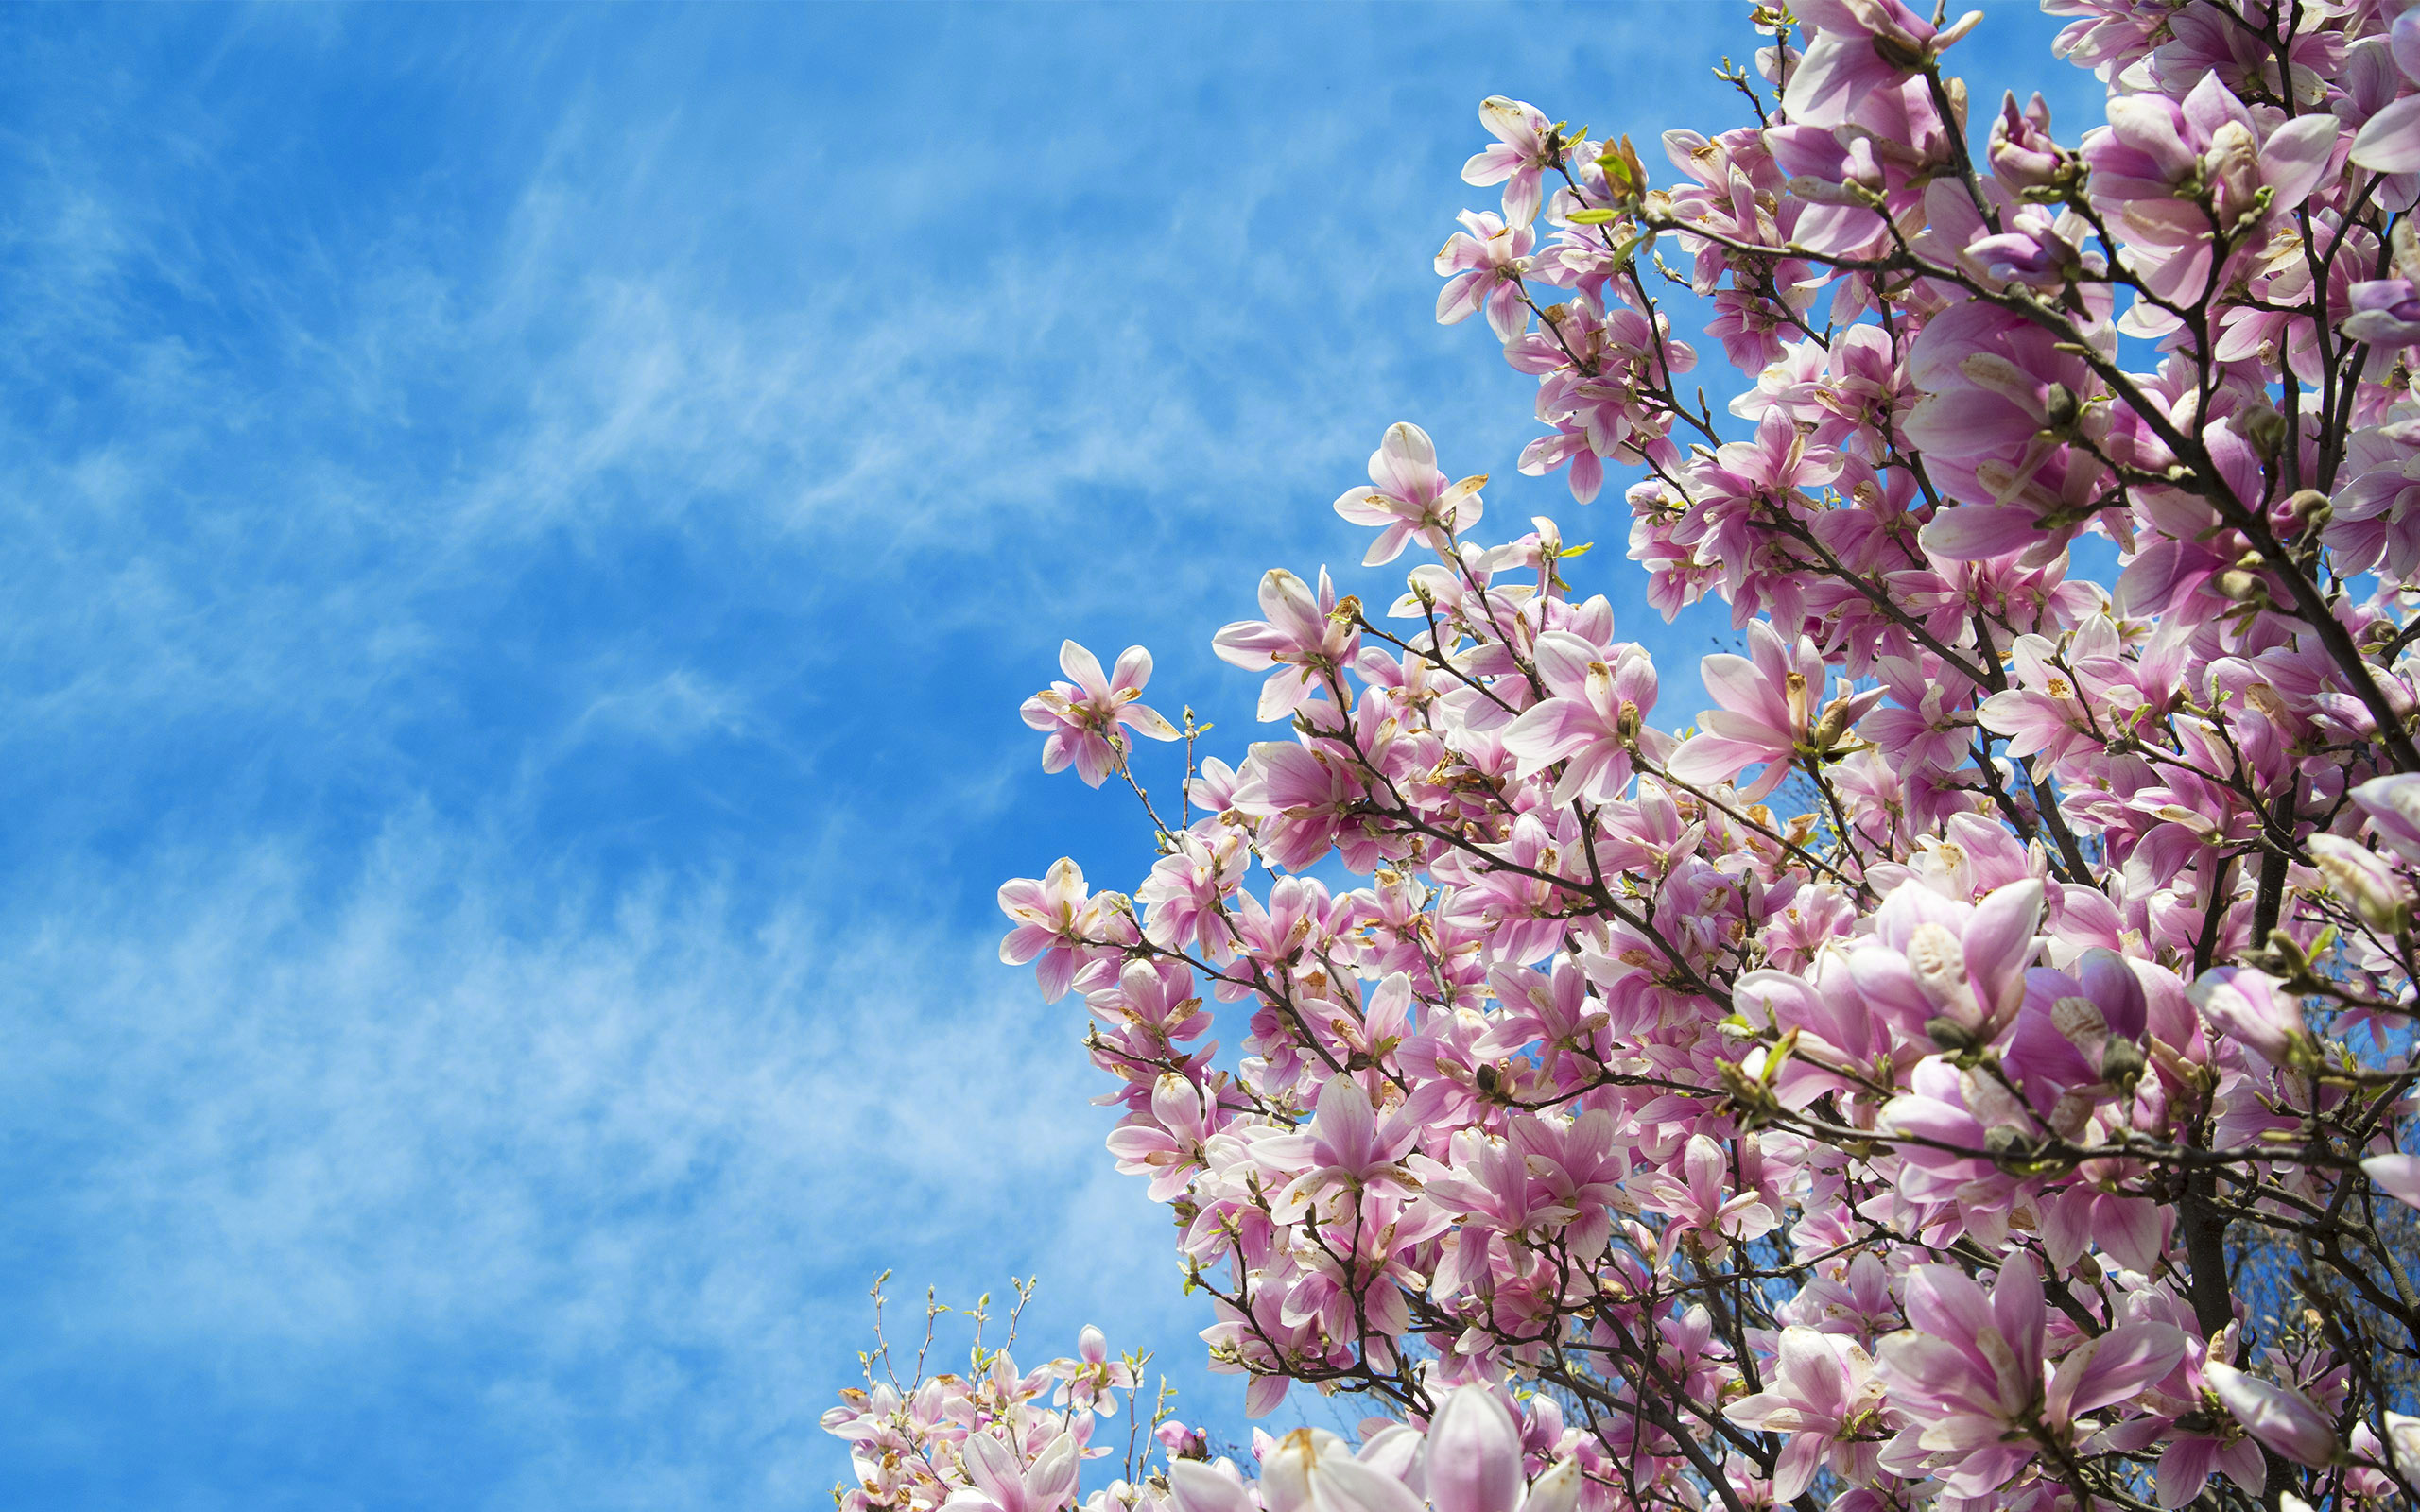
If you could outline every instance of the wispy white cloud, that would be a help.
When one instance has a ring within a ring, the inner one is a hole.
[[[277,1405],[296,1433],[420,1392],[455,1393],[517,1473],[547,1465],[565,1504],[772,1505],[747,1479],[837,1460],[811,1423],[868,1333],[861,1289],[875,1269],[895,1264],[965,1294],[1049,1263],[1065,1295],[1043,1315],[1063,1325],[1087,1279],[1113,1285],[1165,1265],[1163,1231],[1118,1221],[1098,1189],[1099,1117],[1066,1010],[1046,1011],[966,946],[896,923],[834,921],[667,883],[609,898],[422,817],[390,826],[357,874],[331,878],[278,847],[168,858],[131,875],[62,874],[6,931],[12,971],[0,1019],[0,1091],[14,1170],[8,1221],[76,1260],[19,1283],[1,1376],[38,1435],[45,1410],[22,1385],[55,1368],[176,1371],[212,1361],[217,1396],[193,1404],[198,1427]],[[557,1409],[653,1426],[665,1441],[599,1447],[550,1419]],[[418,1381],[424,1348],[478,1344]],[[75,1319],[72,1331],[25,1328],[32,1317]]]

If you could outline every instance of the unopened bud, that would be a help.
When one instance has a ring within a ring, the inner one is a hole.
[[[2284,416],[2273,407],[2261,405],[2243,414],[2238,422],[2241,434],[2263,458],[2274,458],[2286,444],[2290,429],[2289,423]]]
[[[2066,385],[2054,382],[2049,386],[2044,400],[2047,418],[2046,428],[2061,432],[2071,431],[2080,414],[2080,405],[2076,396]]]
[[[1945,1052],[1958,1053],[1973,1049],[1974,1036],[1970,1030],[1956,1020],[1945,1016],[1928,1019],[1923,1026],[1930,1041],[1938,1048]]]
[[[1993,169],[2003,183],[2019,193],[2057,198],[2062,172],[2070,166],[2069,160],[2048,134],[2048,109],[2038,93],[2021,112],[2013,94],[2007,95],[1991,130],[1988,154]]]
[[[1875,37],[1872,44],[1876,53],[1893,68],[1911,72],[1921,68],[1925,60],[1923,50],[1886,35]]]
[[[2240,121],[2231,120],[2221,123],[2211,134],[2209,147],[2204,155],[2201,163],[2204,184],[2218,193],[2221,215],[2239,217],[2256,209],[2260,180],[2257,140],[2251,128]]]
[[[2411,887],[2379,854],[2358,843],[2336,835],[2315,834],[2307,841],[2317,868],[2326,880],[2330,890],[2373,929],[2391,935],[2409,924],[2413,899]]]
[[[2299,980],[2310,974],[2308,956],[2300,944],[2284,930],[2273,929],[2265,942],[2267,954],[2274,964],[2274,969],[2290,980]]]
[[[2289,507],[2291,517],[2304,531],[2317,530],[2325,527],[2332,518],[2332,503],[2325,493],[2317,490],[2306,489],[2295,493],[2290,501]]]
[[[2139,1078],[2147,1063],[2143,1050],[2132,1040],[2112,1038],[2103,1047],[2100,1069],[2101,1079],[2110,1086],[2129,1090]]]
[[[2238,603],[2265,602],[2268,596],[2264,585],[2258,575],[2238,568],[2222,571],[2215,576],[2214,585],[2222,596]]]
[[[2188,989],[2188,995],[2209,1025],[2250,1048],[2273,1064],[2301,1069],[2316,1063],[2316,1049],[2305,1024],[2300,1001],[2278,981],[2251,969],[2223,968],[2203,974]]]

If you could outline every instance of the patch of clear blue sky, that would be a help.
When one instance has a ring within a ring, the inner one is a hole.
[[[863,1283],[880,1266],[957,1296],[1038,1272],[1034,1357],[1092,1318],[1171,1366],[1186,1414],[1236,1432],[1240,1393],[1204,1375],[1158,1213],[1106,1164],[1076,1016],[992,961],[994,885],[1072,850],[1102,885],[1130,884],[1147,859],[1121,801],[1041,774],[1016,703],[1049,676],[1059,637],[1156,649],[1155,703],[1193,703],[1243,741],[1253,684],[1205,650],[1272,562],[1386,591],[1328,506],[1394,419],[1425,424],[1451,470],[1493,472],[1492,516],[1550,513],[1606,546],[1582,566],[1667,663],[1668,720],[1694,712],[1693,660],[1728,623],[1657,624],[1628,585],[1622,513],[1513,472],[1530,394],[1477,326],[1436,328],[1428,257],[1477,192],[1458,182],[1481,95],[1507,92],[1608,134],[1733,119],[1706,66],[1753,44],[1730,6],[1596,8],[19,9],[0,18],[0,1503],[64,1507],[767,1507],[818,1503],[845,1459],[814,1424],[867,1338]],[[2012,6],[1961,50],[1979,87],[2044,55],[2048,24]],[[2070,128],[2082,80],[2042,64]]]

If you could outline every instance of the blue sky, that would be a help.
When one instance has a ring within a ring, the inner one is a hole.
[[[863,1287],[876,1269],[958,1296],[1037,1273],[1036,1357],[1093,1319],[1171,1366],[1186,1414],[1236,1427],[1241,1393],[1202,1374],[1159,1211],[1108,1167],[1075,1016],[994,960],[995,884],[1072,851],[1102,884],[1131,884],[1148,858],[1115,797],[1044,777],[1015,705],[1050,676],[1059,638],[1156,650],[1155,704],[1193,704],[1243,740],[1253,682],[1206,654],[1265,565],[1355,570],[1362,541],[1327,510],[1392,420],[1422,422],[1453,472],[1492,472],[1491,515],[1557,514],[1633,634],[1662,652],[1676,721],[1720,621],[1657,625],[1623,575],[1623,516],[1513,472],[1530,398],[1478,326],[1436,328],[1428,257],[1478,192],[1458,182],[1481,95],[1510,93],[1605,133],[1732,121],[1705,66],[1749,45],[1737,9],[1675,5],[1583,9],[1296,8],[18,9],[0,16],[0,1504],[110,1508],[817,1506],[846,1461],[814,1423],[869,1338]],[[1969,46],[1978,75],[2050,28],[2010,7]]]

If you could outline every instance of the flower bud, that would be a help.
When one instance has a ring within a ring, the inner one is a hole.
[[[2104,1043],[2099,1071],[2104,1083],[2119,1089],[2131,1089],[2140,1078],[2146,1064],[2145,1055],[2140,1046],[2131,1040],[2113,1039]]]
[[[2394,870],[2383,857],[2366,847],[2336,835],[2315,834],[2307,841],[2317,867],[2333,893],[2372,929],[2391,934],[2410,923],[2414,898],[2410,884]]]
[[[1927,1036],[1936,1047],[1945,1052],[1960,1053],[1974,1048],[1974,1035],[1969,1028],[1951,1018],[1939,1016],[1927,1020],[1924,1026]]]
[[[2058,179],[2068,157],[2048,135],[2049,112],[2041,94],[2037,93],[2021,114],[2013,92],[2005,95],[2000,112],[1991,128],[1988,154],[1993,173],[2014,193],[2050,188]]]
[[[2239,432],[2261,457],[2275,458],[2289,437],[2290,425],[2284,416],[2273,407],[2259,404],[2242,413],[2238,420]]]
[[[2239,121],[2228,120],[2211,133],[2211,146],[2202,158],[2203,180],[2215,195],[2221,226],[2232,226],[2233,221],[2254,209],[2260,185],[2257,139],[2250,127]]]
[[[2204,973],[2188,989],[2188,997],[2210,1025],[2279,1066],[2315,1062],[2315,1047],[2303,1020],[2299,1000],[2281,990],[2279,982],[2249,968],[2221,968]]]
[[[2047,418],[2046,428],[2063,433],[2070,431],[2075,424],[2080,412],[2080,406],[2076,395],[2064,384],[2054,382],[2049,386],[2044,401]]]
[[[1927,56],[1921,46],[1887,34],[1874,36],[1872,44],[1876,55],[1895,69],[1911,72],[1923,67]]]

